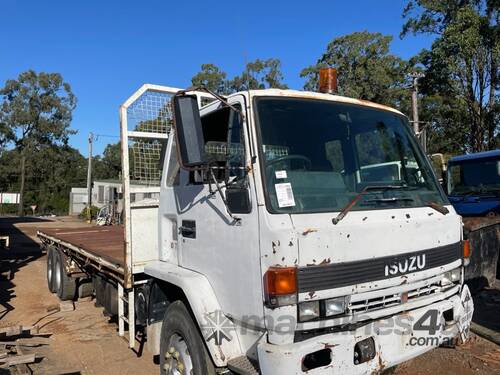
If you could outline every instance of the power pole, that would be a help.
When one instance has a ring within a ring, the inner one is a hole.
[[[88,195],[87,200],[87,219],[90,224],[91,218],[91,214],[92,192],[92,185],[91,181],[92,173],[92,151],[93,137],[93,133],[91,132],[89,133],[88,142],[89,152],[88,157],[88,161],[87,182],[87,191]]]

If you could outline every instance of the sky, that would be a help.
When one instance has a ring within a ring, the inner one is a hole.
[[[113,0],[60,1],[44,0],[0,0],[0,87],[8,79],[14,79],[25,70],[59,72],[70,85],[78,100],[71,127],[79,132],[70,138],[70,144],[87,156],[87,139],[89,131],[100,135],[94,145],[95,152],[101,153],[107,143],[118,141],[119,130],[118,113],[119,105],[145,82],[181,88],[189,87],[191,77],[197,73],[202,63],[211,63],[220,67],[230,78],[242,72],[246,61],[273,57],[281,60],[285,81],[292,89],[301,89],[304,81],[298,75],[304,67],[314,64],[331,40],[342,35],[365,30],[394,36],[390,51],[406,59],[431,45],[432,39],[428,36],[410,36],[400,40],[399,35],[404,21],[401,16],[405,0],[306,1],[302,0],[202,1],[149,0],[145,1]]]

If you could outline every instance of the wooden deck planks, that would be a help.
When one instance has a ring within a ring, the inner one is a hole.
[[[59,228],[43,229],[39,231],[50,236],[69,243],[75,246],[83,249],[95,255],[100,256],[110,262],[124,266],[124,228],[120,226],[92,226],[93,227],[70,228]]]

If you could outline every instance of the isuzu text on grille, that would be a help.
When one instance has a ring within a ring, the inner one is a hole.
[[[385,266],[385,276],[403,274],[408,272],[412,272],[424,269],[426,264],[426,258],[424,253],[420,255],[412,256],[408,258],[403,261],[396,261],[391,264]]]

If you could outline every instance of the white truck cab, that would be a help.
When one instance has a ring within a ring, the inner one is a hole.
[[[143,281],[149,283],[147,323],[148,344],[160,357],[160,372],[170,374],[212,374],[216,373],[269,374],[362,374],[380,371],[421,354],[437,346],[466,339],[473,310],[471,296],[463,281],[464,259],[461,218],[455,212],[440,187],[426,157],[410,129],[407,118],[397,110],[373,103],[324,93],[271,89],[240,92],[223,98],[199,91],[163,90],[173,97],[164,108],[174,123],[163,143],[157,224],[126,204],[127,214],[144,225],[142,234],[129,222],[126,244],[133,252],[134,242],[153,243],[156,254],[145,260],[138,254],[133,267],[140,267]],[[372,167],[397,165],[397,173],[366,173]],[[146,131],[139,122],[135,135]]]

